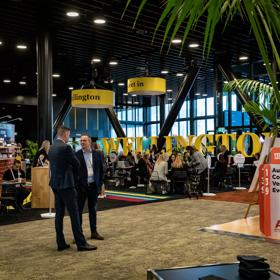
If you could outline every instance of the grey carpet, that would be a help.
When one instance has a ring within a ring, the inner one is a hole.
[[[243,217],[246,205],[237,203],[214,201],[182,199],[151,204],[132,206],[100,212],[98,217],[99,231],[106,237],[104,241],[90,242],[98,245],[98,250],[91,252],[77,252],[75,246],[71,245],[71,249],[64,252],[57,252],[55,245],[54,220],[36,221],[4,226],[0,226],[0,279],[45,279],[89,279],[93,280],[112,279],[146,279],[146,270],[150,268],[159,268],[207,264],[207,263],[234,262],[237,254],[250,254],[263,256],[267,258],[273,270],[280,272],[279,244],[275,244],[238,237],[228,236],[199,231],[203,227],[228,222]],[[72,236],[69,221],[66,217],[65,224],[66,239],[71,242]],[[85,214],[84,232],[89,236],[89,225]],[[257,206],[251,210],[251,215],[257,214]]]

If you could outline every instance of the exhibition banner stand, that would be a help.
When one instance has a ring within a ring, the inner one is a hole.
[[[259,170],[259,200],[260,222],[260,229],[263,234],[268,237],[275,238],[280,238],[280,147],[276,147],[271,149],[270,157],[270,163],[260,165]]]
[[[204,195],[202,196],[216,196],[216,194],[214,193],[210,193],[210,176],[211,160],[211,156],[209,155],[208,154],[206,158],[208,163],[208,168],[207,173],[208,178],[207,183],[208,181],[207,186],[207,192],[202,194]]]

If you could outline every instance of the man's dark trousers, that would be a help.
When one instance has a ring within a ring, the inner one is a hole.
[[[72,188],[65,189],[54,189],[56,214],[55,221],[55,225],[57,237],[57,241],[58,247],[62,247],[66,244],[63,232],[63,221],[65,209],[66,208],[69,214],[71,221],[72,229],[76,244],[78,248],[86,245],[86,241],[82,233],[79,214],[78,210],[77,197],[77,193],[76,189]]]
[[[79,190],[78,193],[78,203],[80,218],[81,226],[82,224],[82,216],[85,203],[86,199],[88,199],[88,208],[90,225],[91,233],[95,232],[96,231],[97,219],[97,207],[98,197],[99,193],[98,193],[96,184],[94,183],[89,183],[87,187]]]

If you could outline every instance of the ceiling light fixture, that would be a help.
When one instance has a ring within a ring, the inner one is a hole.
[[[56,94],[52,94],[53,97],[56,97],[58,95]]]
[[[19,84],[22,85],[26,85],[26,82],[24,81],[20,81]]]
[[[139,102],[137,101],[135,101],[134,104],[139,104]]]
[[[19,49],[27,49],[27,46],[25,45],[17,45],[16,47]]]
[[[200,96],[200,93],[195,93],[196,96]]]
[[[59,76],[61,75],[56,73],[52,75],[52,77],[57,78],[61,77]]]
[[[4,42],[0,41],[0,45],[4,44],[2,43]]]
[[[239,60],[243,61],[244,60],[248,60],[248,56],[241,56],[240,55]]]
[[[170,101],[173,99],[171,97],[167,99]]]
[[[172,40],[172,43],[175,44],[179,44],[183,41],[180,39],[176,38]]]
[[[207,94],[202,94],[202,96],[206,97],[207,96],[209,95]]]
[[[65,14],[69,17],[74,17],[72,18],[77,17],[79,16],[79,13],[74,11],[70,11]]]
[[[199,44],[197,43],[193,43],[189,44],[190,49],[191,48],[195,48],[199,47]]]
[[[70,90],[73,90],[75,88],[71,86],[67,88]]]
[[[117,65],[119,63],[116,61],[111,61],[110,60],[109,65]]]
[[[167,89],[167,92],[172,92],[174,90],[170,89]]]
[[[185,74],[181,73],[177,73],[176,75],[177,77],[181,77]]]
[[[125,86],[125,83],[121,82],[120,83],[119,81],[118,86]]]
[[[167,70],[163,70],[162,69],[161,74],[168,74],[170,72]]]
[[[3,83],[11,83],[11,80],[7,79],[5,79],[4,78]]]
[[[97,24],[101,24],[99,25],[104,24],[106,23],[106,20],[102,17],[97,17],[94,19],[94,23]]]
[[[123,93],[123,96],[128,96],[128,93]]]
[[[101,62],[101,59],[97,58],[93,58],[92,61],[92,63],[97,63]]]
[[[106,80],[103,82],[106,84],[110,83]]]
[[[224,81],[224,84],[228,84],[228,81]]]
[[[135,94],[130,95],[133,97],[134,97],[138,96]]]
[[[111,78],[110,83],[114,83],[114,80],[112,79]]]

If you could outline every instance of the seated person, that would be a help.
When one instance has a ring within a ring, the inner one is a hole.
[[[171,166],[173,162],[174,162],[176,158],[176,154],[172,153],[170,157],[169,156],[168,165],[168,170],[171,170]]]
[[[174,161],[171,163],[171,168],[183,168],[183,163],[179,154],[177,154]]]
[[[131,151],[129,151],[126,157],[125,162],[126,160],[129,164],[129,166],[135,166],[136,162],[135,164],[135,159]]]
[[[17,159],[15,159],[13,167],[6,170],[3,175],[3,181],[8,181],[18,183],[17,185],[16,183],[16,201],[17,205],[21,211],[23,208],[23,203],[24,199],[28,196],[30,192],[25,188],[21,185],[25,183],[25,174],[23,170],[21,168],[21,161]]]
[[[179,182],[174,181],[174,175],[176,172],[177,171],[184,171],[184,167],[182,159],[180,154],[177,154],[174,161],[172,162],[171,167],[170,176],[172,183],[172,191],[178,194],[183,194],[185,191],[185,185],[183,182],[177,183]]]
[[[144,183],[145,178],[148,179],[148,170],[146,161],[143,158],[140,152],[139,152],[136,154],[137,164],[135,164],[135,168],[131,170],[131,186],[133,187],[137,186],[138,181],[138,177],[140,177],[140,183]]]
[[[150,179],[151,184],[149,184],[148,193],[152,193],[156,192],[155,185],[157,182],[160,183],[161,190],[162,194],[167,194],[167,177],[166,177],[168,174],[168,162],[167,164],[168,156],[165,155],[167,154],[160,154],[155,164],[154,169],[152,175]]]
[[[147,165],[148,171],[148,176],[150,177],[152,173],[153,169],[153,166],[149,159],[149,154],[145,153],[143,158],[144,158],[145,161]]]

